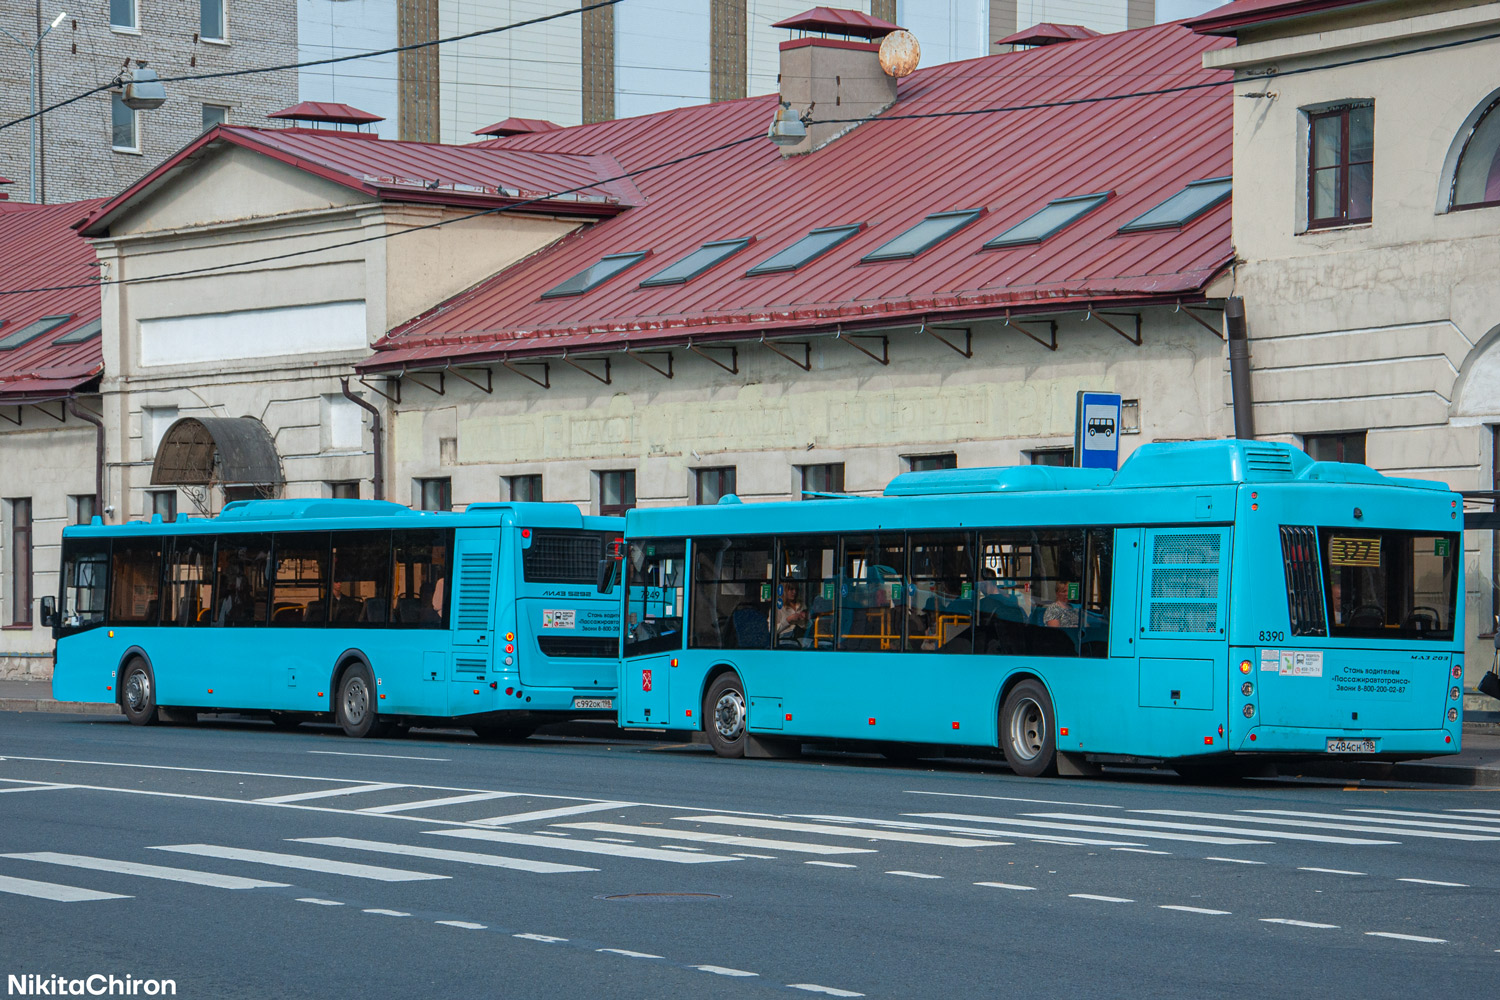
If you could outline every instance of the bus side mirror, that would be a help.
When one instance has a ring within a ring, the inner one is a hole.
[[[599,560],[596,581],[596,588],[599,593],[607,593],[611,588],[615,580],[617,566],[623,561],[624,545],[623,539],[615,539],[606,545],[604,557]]]
[[[43,628],[55,628],[57,623],[56,617],[55,600],[54,596],[43,596],[40,601],[40,622]]]

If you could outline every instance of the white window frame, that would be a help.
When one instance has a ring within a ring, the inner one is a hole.
[[[231,108],[229,105],[206,101],[201,102],[200,114],[210,108],[216,109],[222,112],[222,117],[221,121],[215,124],[222,124],[227,125]],[[201,130],[207,132],[212,126],[205,126]]]
[[[206,36],[203,31],[201,8],[202,0],[200,0],[200,17],[199,40],[210,44],[227,45],[231,43],[228,32],[229,24],[229,0],[216,0],[221,10],[222,35],[217,37]]]
[[[136,155],[142,155],[141,119],[139,111],[129,108],[132,118],[132,133],[135,145],[130,147],[116,145],[114,139],[114,104],[116,100],[123,101],[123,94],[119,92],[111,92],[111,115],[109,121],[109,134],[111,151],[121,153]]]
[[[140,11],[139,0],[131,0],[132,20],[131,25],[117,25],[112,20],[112,13],[110,17],[109,28],[112,32],[125,34],[140,35]]]

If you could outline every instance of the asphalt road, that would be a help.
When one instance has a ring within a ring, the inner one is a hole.
[[[1020,780],[996,762],[945,761],[906,766],[833,752],[790,761],[722,761],[698,746],[613,738],[540,739],[504,746],[433,732],[396,740],[353,741],[315,728],[288,734],[251,722],[140,730],[115,719],[0,714],[0,976],[172,978],[182,997],[351,997],[634,998],[799,995],[894,997],[1320,997],[1495,996],[1500,976],[1500,796],[1493,792],[1274,780],[1214,788],[1145,773],[1086,780]]]

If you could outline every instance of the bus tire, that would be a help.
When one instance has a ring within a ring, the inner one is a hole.
[[[1055,774],[1056,762],[1053,709],[1046,687],[1034,679],[1025,679],[1018,683],[1006,697],[1000,715],[1000,744],[1008,764],[1017,775],[1031,777]]]
[[[741,758],[745,755],[746,735],[745,729],[747,714],[743,683],[737,674],[731,671],[720,675],[710,686],[704,700],[703,715],[708,741],[718,756],[729,758]]]
[[[149,665],[141,658],[135,657],[127,662],[122,672],[119,687],[121,708],[128,721],[135,725],[153,725],[159,720],[155,696],[154,675]]]
[[[347,736],[359,738],[383,735],[386,728],[378,719],[375,698],[375,687],[369,667],[361,663],[353,663],[345,670],[340,679],[335,706],[337,721]]]

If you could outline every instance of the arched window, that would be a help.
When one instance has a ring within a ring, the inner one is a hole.
[[[1465,143],[1454,174],[1452,208],[1456,209],[1469,208],[1500,204],[1500,98],[1496,98],[1484,111],[1473,127]]]

